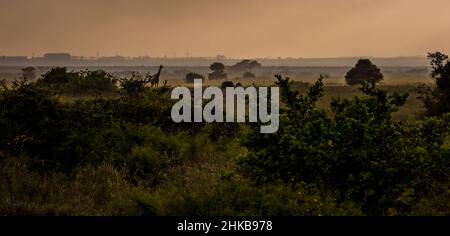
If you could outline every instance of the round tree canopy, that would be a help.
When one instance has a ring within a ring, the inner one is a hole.
[[[345,77],[346,81],[347,84],[352,85],[359,84],[364,81],[367,82],[372,82],[376,83],[382,80],[383,79],[383,75],[378,67],[372,63],[369,59],[360,59],[355,66],[355,67],[348,71]]]

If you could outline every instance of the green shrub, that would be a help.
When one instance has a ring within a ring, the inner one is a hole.
[[[5,87],[0,94],[0,215],[279,215],[448,215],[450,207],[448,200],[450,164],[449,134],[450,114],[415,121],[399,122],[391,118],[406,100],[407,95],[389,94],[381,90],[373,83],[364,83],[361,89],[364,95],[350,99],[335,98],[331,103],[329,110],[319,109],[315,106],[325,91],[321,78],[304,96],[293,90],[288,79],[277,77],[284,103],[280,118],[280,130],[274,134],[260,134],[260,124],[214,123],[174,123],[170,116],[172,104],[167,88],[155,89],[144,88],[135,96],[118,96],[60,102],[53,95],[84,88],[91,91],[110,90],[113,78],[100,71],[74,73],[55,68],[45,80],[30,84],[24,80],[14,81],[12,88]]]
[[[38,81],[38,85],[44,86],[50,88],[60,94],[76,95],[105,93],[106,92],[111,93],[116,92],[117,88],[116,84],[117,80],[110,74],[102,70],[90,71],[73,72],[68,72],[66,67],[55,67],[41,76],[41,77]]]
[[[278,77],[277,83],[281,88],[281,95],[288,109],[282,114],[279,131],[275,134],[260,134],[257,126],[253,129],[245,143],[250,151],[247,157],[240,161],[242,172],[260,184],[279,180],[293,184],[303,182],[337,190],[339,201],[349,200],[362,203],[363,210],[368,214],[386,214],[391,207],[401,213],[409,211],[410,203],[398,204],[397,199],[411,189],[414,189],[413,200],[420,199],[427,191],[427,183],[444,183],[449,180],[450,166],[450,151],[445,144],[445,139],[448,134],[449,126],[448,117],[444,119],[432,119],[406,124],[394,121],[391,116],[406,100],[407,95],[389,94],[377,88],[374,83],[365,83],[362,88],[365,96],[352,99],[335,99],[331,104],[331,115],[324,110],[315,108],[315,103],[323,93],[323,85],[321,79],[311,88],[306,96],[291,90],[289,80]]]
[[[143,78],[142,77],[142,76],[137,73],[132,72],[132,78],[123,78],[119,80],[121,89],[123,90],[121,92],[123,97],[127,99],[134,98],[136,98],[143,94],[146,90],[146,86],[151,82],[149,77]]]

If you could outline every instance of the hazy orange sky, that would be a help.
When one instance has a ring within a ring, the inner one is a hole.
[[[68,52],[75,55],[95,56],[97,53],[102,56],[117,54],[131,56],[185,56],[187,52],[192,56],[214,56],[220,54],[230,57],[324,57],[355,56],[393,56],[424,55],[429,51],[439,50],[450,53],[450,0],[444,0],[0,0],[0,55],[41,55],[46,52]]]

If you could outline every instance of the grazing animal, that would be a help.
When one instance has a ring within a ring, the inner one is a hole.
[[[156,74],[152,75],[150,81],[151,87],[158,87],[159,85],[159,80],[161,72],[161,71],[163,67],[161,64],[158,71]]]

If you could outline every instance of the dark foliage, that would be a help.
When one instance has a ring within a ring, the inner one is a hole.
[[[450,112],[450,61],[448,60],[448,56],[439,52],[434,53],[429,53],[428,58],[432,67],[432,71],[430,75],[436,84],[435,88],[429,88],[424,85],[420,88],[422,95],[421,99],[422,99],[427,110],[427,115],[432,116],[441,115]]]
[[[77,95],[84,94],[94,94],[108,92],[110,93],[116,91],[117,87],[116,85],[117,81],[112,75],[102,70],[90,71],[73,72],[68,72],[66,67],[55,67],[50,70],[41,76],[41,77],[38,81],[38,85],[48,87],[61,94]]]
[[[233,65],[230,68],[229,66],[229,70],[236,72],[250,71],[254,69],[262,67],[260,66],[262,65],[258,62],[254,60],[243,60]]]
[[[345,75],[346,83],[349,85],[357,85],[361,83],[362,82],[369,82],[376,83],[382,80],[383,79],[383,75],[378,67],[371,62],[370,60],[366,59],[360,59],[357,63],[354,68],[347,72],[346,77]]]
[[[224,88],[222,89],[229,87],[234,87],[234,83],[231,81],[225,81],[221,84],[221,88]]]
[[[225,79],[227,78],[227,74],[224,72],[225,68],[225,66],[221,63],[215,62],[210,66],[210,70],[214,71],[208,75],[208,79],[212,80],[219,79]]]
[[[450,150],[445,144],[449,129],[449,116],[442,120],[433,118],[414,123],[406,124],[393,121],[390,115],[406,102],[407,95],[389,94],[377,88],[373,82],[363,83],[362,90],[366,96],[352,99],[335,99],[331,104],[331,114],[314,106],[323,93],[322,79],[312,86],[306,96],[292,90],[288,79],[277,76],[277,83],[281,89],[281,95],[287,107],[281,117],[280,130],[275,134],[261,134],[256,126],[250,134],[245,144],[250,150],[248,156],[239,162],[244,173],[260,184],[281,181],[294,185],[302,182],[336,190],[339,201],[349,200],[361,203],[364,211],[368,214],[406,214],[420,198],[425,197],[431,183],[443,184],[449,181],[450,165]]]
[[[202,80],[204,79],[203,75],[197,73],[191,72],[190,72],[186,74],[185,78],[187,82],[192,83],[193,83],[195,79],[202,79]]]
[[[35,70],[37,70],[33,67],[26,67],[22,69],[22,75],[23,79],[28,80],[28,81],[35,80],[36,78]]]
[[[138,97],[143,94],[146,89],[146,86],[151,82],[149,78],[148,77],[144,78],[138,74],[133,72],[131,78],[123,78],[119,80],[120,84],[120,86],[122,89],[121,93],[124,98],[134,98]]]
[[[170,99],[170,87],[152,89],[136,74],[130,79],[121,81],[122,88],[109,87],[115,79],[103,71],[68,72],[63,68],[54,68],[32,84],[24,78],[17,80],[10,86],[4,85],[0,93],[0,214],[7,215],[285,215],[448,215],[450,211],[449,193],[450,153],[448,143],[449,115],[402,123],[392,119],[391,115],[405,102],[407,95],[389,94],[381,90],[372,82],[365,82],[361,89],[365,95],[351,99],[334,98],[329,110],[318,109],[315,105],[324,93],[322,78],[304,95],[291,89],[291,81],[277,76],[283,102],[279,132],[272,134],[261,134],[259,124],[219,123],[173,123],[170,114],[174,101]],[[79,98],[61,101],[57,95],[77,91],[81,88],[91,91],[109,91],[114,95],[87,99]]]

